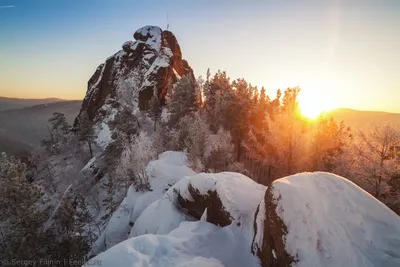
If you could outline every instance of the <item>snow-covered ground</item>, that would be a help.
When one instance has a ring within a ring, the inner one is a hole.
[[[161,201],[168,189],[184,177],[195,175],[195,172],[188,167],[188,160],[186,154],[182,152],[167,151],[159,155],[158,159],[150,162],[146,169],[149,180],[151,191],[144,192],[135,190],[133,186],[129,188],[126,196],[118,208],[113,214],[108,223],[104,233],[97,242],[99,249],[92,251],[95,253],[100,252],[113,246],[127,239],[129,235],[134,236],[152,232],[157,233],[166,233],[177,227],[182,220],[178,217],[172,216],[173,208],[166,202]],[[162,222],[166,223],[159,229],[154,229],[150,223],[154,223],[153,218],[147,221],[148,216],[154,215],[154,213],[163,212],[162,209],[166,209],[163,214],[169,216],[175,221],[168,226],[164,217]],[[134,227],[131,232],[132,224]],[[146,212],[143,211],[148,208]]]
[[[158,160],[151,161],[146,169],[153,192],[137,192],[131,187],[126,198],[111,219],[103,238],[112,247],[89,261],[86,266],[118,267],[133,266],[258,266],[262,266],[257,256],[251,253],[251,244],[253,240],[261,248],[264,236],[263,226],[267,221],[266,210],[272,202],[266,204],[264,197],[267,188],[238,173],[227,172],[215,174],[195,173],[188,167],[186,153],[169,151],[160,155]],[[274,182],[270,189],[275,200],[276,213],[287,227],[287,233],[283,238],[286,251],[297,261],[291,265],[301,267],[338,266],[365,267],[374,266],[391,267],[400,266],[400,218],[384,205],[350,181],[329,173],[316,172],[299,174],[283,178]],[[183,213],[178,201],[178,196],[184,199],[193,200],[189,187],[195,188],[197,194],[206,195],[216,192],[225,210],[230,214],[232,221],[230,225],[221,228],[207,221],[207,207],[199,221]],[[273,256],[279,260],[279,251],[272,250]],[[254,223],[256,223],[258,231],[254,237]],[[258,218],[253,217],[259,204]]]
[[[228,267],[260,266],[257,258],[251,254],[242,232],[237,227],[227,227],[221,228],[209,223],[202,221],[196,222],[182,222],[179,227],[167,235],[155,235],[149,234],[129,239],[115,246],[104,253],[99,255],[88,262],[86,266],[119,267],[145,266],[182,267],[196,266],[213,267],[230,266]]]

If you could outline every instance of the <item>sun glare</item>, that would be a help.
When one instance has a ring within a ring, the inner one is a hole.
[[[332,101],[327,98],[327,96],[321,95],[321,91],[315,90],[317,89],[306,88],[300,91],[299,98],[299,104],[300,110],[302,115],[310,119],[315,119],[324,112],[333,109]]]
[[[310,100],[306,100],[300,101],[300,110],[303,116],[304,116],[310,119],[314,119],[318,117],[321,113],[325,111],[325,109],[323,105],[316,100],[312,99],[308,99]]]

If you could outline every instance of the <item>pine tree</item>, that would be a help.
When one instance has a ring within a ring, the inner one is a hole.
[[[68,266],[72,266],[68,264],[74,260],[78,261],[82,261],[89,251],[90,247],[89,239],[84,233],[83,227],[89,223],[90,216],[85,205],[82,204],[82,198],[73,192],[67,192],[65,196],[63,197],[54,217],[54,222],[50,231],[53,236],[53,244],[52,251],[54,251],[54,257],[59,260],[68,259],[68,262],[63,262]]]
[[[186,115],[191,114],[198,109],[197,103],[196,86],[197,86],[195,80],[190,76],[183,76],[175,85],[174,87],[169,89],[169,98],[167,101],[167,107],[170,113],[169,124],[171,126],[174,128],[182,117]]]
[[[92,145],[94,141],[95,137],[94,129],[93,128],[93,124],[90,120],[86,112],[80,114],[79,119],[79,126],[78,130],[79,140],[87,143],[89,150],[91,159],[93,155]]]
[[[157,129],[157,125],[161,117],[162,109],[160,99],[156,93],[150,100],[149,103],[149,108],[147,111],[148,116],[154,120],[154,131],[158,130]]]
[[[67,136],[69,132],[70,128],[70,127],[66,119],[64,114],[57,112],[56,111],[50,119],[49,120],[50,125],[51,123],[51,127],[48,127],[49,135],[49,139],[42,139],[41,141],[41,145],[46,148],[49,152],[58,154],[60,151],[62,145],[66,144],[67,140]]]
[[[102,219],[105,220],[111,219],[110,218],[117,208],[118,204],[115,199],[116,189],[117,184],[115,182],[114,174],[109,174],[108,177],[107,182],[102,183],[106,188],[107,197],[103,200],[103,205],[105,208],[107,212],[103,217]]]
[[[221,112],[220,105],[224,103],[221,98],[231,91],[230,79],[227,75],[225,71],[224,72],[218,71],[210,81],[209,78],[209,71],[207,74],[207,81],[204,87],[205,104],[204,104],[207,116],[207,120],[210,127],[213,132],[217,132],[221,125],[221,118],[220,120],[221,115],[220,110]]]
[[[40,245],[43,240],[43,236],[39,231],[39,229],[46,219],[45,213],[37,209],[36,204],[41,195],[40,190],[36,187],[28,182],[26,178],[26,169],[24,164],[12,157],[10,159],[3,153],[0,158],[0,220],[6,227],[2,230],[3,236],[0,240],[0,258],[5,260],[18,259],[37,259],[44,255],[43,247]]]
[[[231,84],[234,90],[230,90],[226,92],[222,95],[223,99],[222,104],[220,105],[222,117],[222,124],[225,129],[229,130],[232,136],[235,147],[235,160],[240,161],[242,153],[242,143],[245,139],[248,133],[249,129],[248,125],[250,120],[250,116],[252,109],[253,98],[254,91],[254,87],[250,86],[244,79],[238,79]]]

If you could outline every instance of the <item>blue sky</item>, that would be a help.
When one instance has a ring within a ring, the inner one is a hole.
[[[208,67],[213,73],[219,69],[225,70],[233,78],[243,77],[253,84],[266,87],[271,96],[279,88],[300,85],[303,89],[303,102],[318,101],[329,107],[343,107],[400,112],[400,51],[400,1],[392,0],[375,1],[365,0],[340,1],[294,0],[236,1],[167,1],[71,0],[28,0],[22,1],[0,0],[0,6],[15,6],[11,8],[0,8],[0,95],[15,97],[57,97],[73,99],[83,98],[88,80],[98,65],[112,54],[118,51],[126,40],[131,40],[133,32],[144,25],[157,25],[165,29],[169,13],[170,30],[174,32],[181,46],[183,54],[193,68],[196,76],[204,75]]]

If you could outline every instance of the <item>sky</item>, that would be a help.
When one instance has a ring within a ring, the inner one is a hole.
[[[133,39],[133,32],[145,25],[156,25],[165,29],[168,22],[172,32],[176,35],[184,57],[193,68],[196,76],[205,76],[208,67],[213,74],[218,70],[225,70],[232,79],[243,78],[253,85],[264,86],[271,98],[275,96],[276,90],[294,86],[302,87],[301,98],[311,105],[316,102],[329,108],[343,107],[364,110],[377,110],[400,113],[400,0],[258,0],[182,1],[166,0],[162,1],[94,0],[0,0],[0,96],[26,98],[37,98],[54,97],[69,99],[82,99],[86,93],[87,82],[99,64],[119,50],[124,42]]]

